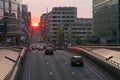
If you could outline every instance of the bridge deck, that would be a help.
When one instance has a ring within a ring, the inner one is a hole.
[[[1,49],[0,52],[0,80],[4,80],[4,79],[12,69],[15,63],[15,62],[17,59],[19,55],[19,53],[20,52],[6,49]]]

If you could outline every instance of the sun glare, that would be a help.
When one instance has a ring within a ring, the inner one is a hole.
[[[33,26],[38,26],[38,23],[33,23]]]

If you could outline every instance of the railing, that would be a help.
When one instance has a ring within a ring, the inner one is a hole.
[[[17,72],[19,68],[19,66],[23,57],[26,52],[28,48],[26,47],[24,47],[19,55],[19,56],[13,68],[9,74],[8,72],[8,74],[4,80],[14,80],[16,76]]]
[[[79,47],[81,48],[75,47],[71,47],[71,49],[78,50],[76,51],[80,50],[85,52],[90,55],[95,57],[102,61],[103,61],[116,68],[120,70],[120,63],[114,61],[109,59],[108,61],[107,58],[103,56],[91,51],[91,49],[87,49],[84,47]]]
[[[114,61],[109,59],[108,61],[107,58],[103,56],[93,52],[90,51],[92,50],[86,49],[83,47],[81,47],[85,52],[88,51],[88,55],[89,54],[96,57],[105,62],[111,65],[120,70],[120,63]]]

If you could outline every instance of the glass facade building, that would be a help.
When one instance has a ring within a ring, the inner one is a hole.
[[[116,38],[117,38],[117,42],[119,42],[120,34],[120,0],[93,0],[93,31],[94,35],[96,35],[100,37],[101,39],[105,40],[109,37],[112,36]]]
[[[7,42],[7,41],[11,43],[18,44],[20,38],[21,32],[21,23],[22,15],[21,4],[21,0],[0,0],[0,43],[4,43],[3,44]]]

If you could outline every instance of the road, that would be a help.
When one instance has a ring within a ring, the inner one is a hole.
[[[69,60],[71,56],[76,55],[69,52],[63,50],[62,52],[62,50],[58,50],[54,52],[56,54],[52,55],[46,55],[45,56],[44,51],[33,50],[33,51],[30,52],[32,53],[29,53],[24,69],[23,73],[21,74],[23,75],[21,80],[117,80],[115,79],[105,71],[98,66],[92,62],[85,58],[84,57],[85,65],[82,67],[73,67],[69,64]]]

